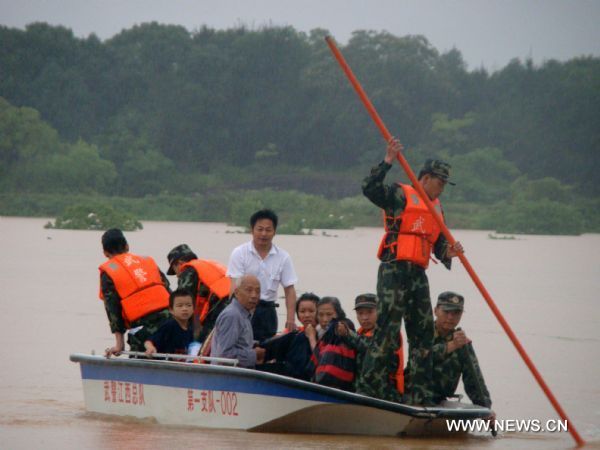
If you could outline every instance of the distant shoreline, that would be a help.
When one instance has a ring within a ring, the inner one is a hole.
[[[80,210],[85,216],[103,209],[115,210],[115,215],[141,221],[205,222],[224,223],[234,226],[247,227],[248,218],[256,209],[267,207],[274,209],[280,217],[279,234],[311,234],[311,230],[333,230],[352,229],[356,227],[381,227],[381,212],[362,195],[335,200],[296,191],[277,191],[264,189],[253,191],[227,191],[220,194],[200,195],[184,195],[164,194],[135,198],[77,194],[0,194],[0,216],[43,217],[53,220],[70,210]],[[479,230],[488,232],[495,236],[506,235],[575,235],[600,232],[600,224],[595,223],[598,215],[592,205],[581,210],[590,214],[589,221],[559,220],[556,214],[570,215],[570,210],[562,211],[559,203],[548,203],[547,210],[542,202],[534,202],[521,205],[499,204],[486,205],[464,202],[443,202],[446,222],[450,229]]]

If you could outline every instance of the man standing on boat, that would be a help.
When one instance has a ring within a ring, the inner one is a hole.
[[[194,340],[202,343],[212,330],[219,314],[228,305],[231,286],[231,281],[226,275],[226,268],[216,261],[199,259],[187,244],[180,244],[171,250],[167,256],[169,264],[168,275],[176,275],[178,279],[178,289],[186,290],[191,294],[194,300],[193,330]]]
[[[428,279],[425,272],[432,252],[450,270],[451,258],[463,251],[459,241],[452,248],[440,232],[440,228],[413,186],[402,184],[384,185],[383,180],[404,147],[394,137],[388,143],[384,160],[365,179],[362,186],[364,195],[372,202],[383,210],[385,234],[379,247],[378,256],[381,262],[378,273],[377,292],[379,301],[377,307],[377,328],[356,380],[357,392],[374,397],[418,405],[427,405],[433,402],[431,387],[432,379],[432,357],[431,352],[434,330]],[[438,199],[449,180],[450,165],[440,160],[427,160],[419,173],[418,180],[440,214],[441,206]],[[403,317],[406,322],[406,329],[409,346],[404,398],[402,399],[394,387],[391,363],[398,348],[398,337]]]
[[[116,355],[124,350],[124,333],[128,331],[128,341],[131,351],[145,351],[144,342],[154,333],[171,317],[168,310],[169,304],[169,282],[151,257],[137,255],[129,252],[129,246],[121,230],[117,229],[109,229],[102,236],[103,253],[109,259],[99,267],[100,273],[100,297],[104,302],[111,330],[115,337],[115,346],[106,349],[106,356]]]
[[[231,254],[226,274],[234,281],[246,274],[254,275],[259,279],[261,288],[260,299],[252,318],[253,331],[255,340],[262,341],[275,335],[278,328],[278,321],[276,311],[277,304],[276,302],[279,285],[283,285],[286,307],[286,319],[285,328],[289,331],[296,330],[295,319],[296,292],[294,286],[298,280],[289,254],[284,250],[273,244],[273,239],[276,233],[279,218],[271,209],[263,209],[254,213],[250,219],[252,240],[235,248]]]
[[[460,379],[462,377],[465,391],[474,404],[490,408],[492,403],[490,395],[487,388],[474,350],[471,341],[461,329],[457,328],[464,310],[464,297],[456,293],[447,291],[440,294],[434,312],[435,316],[433,350],[433,390],[435,402],[440,402],[454,395]]]

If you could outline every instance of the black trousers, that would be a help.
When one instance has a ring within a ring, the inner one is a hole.
[[[269,302],[261,300],[257,306],[251,320],[252,324],[254,340],[259,341],[260,342],[273,336],[276,334],[278,325],[278,320],[276,311],[277,303],[273,302]]]

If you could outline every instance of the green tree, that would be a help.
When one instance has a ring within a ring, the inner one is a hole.
[[[452,180],[456,182],[456,186],[450,186],[447,191],[449,199],[455,200],[485,203],[490,204],[502,199],[511,198],[511,184],[516,180],[520,173],[514,164],[504,158],[501,150],[496,148],[481,148],[465,154],[460,154],[448,159],[452,166]]]
[[[201,205],[215,218],[224,194],[236,189],[296,189],[337,198],[359,195],[359,181],[369,166],[381,159],[384,145],[379,134],[324,42],[327,30],[316,29],[307,34],[289,27],[233,28],[222,31],[204,27],[192,32],[182,27],[153,23],[134,26],[107,40],[75,37],[71,30],[42,23],[30,24],[23,30],[0,27],[0,96],[7,100],[0,103],[0,187],[15,192],[74,189],[140,197],[161,192],[193,192],[212,200]],[[583,211],[586,229],[595,229],[596,216],[580,205],[594,205],[600,191],[598,180],[600,156],[600,57],[583,57],[564,62],[550,60],[538,66],[530,60],[515,60],[490,75],[483,68],[469,72],[458,48],[440,52],[423,36],[395,36],[389,33],[357,30],[342,51],[392,133],[402,139],[408,161],[416,168],[429,156],[451,160],[458,185],[448,191],[448,199],[462,203],[462,210],[476,213],[503,201],[507,212],[519,202],[538,202],[545,199]],[[97,178],[88,171],[87,185],[70,167],[86,165],[105,175]],[[570,201],[560,200],[563,186],[574,196]],[[525,185],[512,184],[518,195],[508,189],[517,177],[524,177]],[[558,181],[559,190],[542,180],[548,176]],[[219,217],[227,217],[230,206],[224,206]],[[545,197],[538,191],[553,192]]]
[[[470,150],[473,143],[468,133],[469,129],[474,123],[476,118],[474,113],[467,113],[463,118],[450,119],[448,114],[440,113],[434,113],[432,119],[432,123],[431,132],[426,141],[429,146],[434,149],[436,153],[443,152],[452,155],[457,155],[466,153]]]
[[[494,210],[482,223],[483,227],[496,230],[501,233],[537,234],[565,234],[578,235],[584,231],[584,217],[575,205],[568,205],[555,201],[544,199],[536,202],[523,200],[518,200],[510,204],[504,203],[497,206]]]
[[[592,215],[582,212],[588,205],[584,202],[577,202],[572,187],[562,184],[558,180],[548,177],[537,180],[529,180],[525,177],[520,177],[512,183],[511,188],[512,195],[508,200],[499,202],[482,220],[481,226],[506,233],[543,234],[580,234],[588,227],[592,226],[590,220],[595,221]]]
[[[60,141],[56,131],[40,119],[39,112],[30,108],[16,108],[0,97],[0,173],[4,188],[11,191],[34,192],[106,192],[111,184],[115,182],[117,174],[113,164],[101,158],[97,149],[81,140],[74,144],[66,144]]]
[[[174,163],[153,146],[147,127],[143,123],[140,112],[132,111],[125,111],[115,118],[110,125],[110,132],[99,141],[102,156],[114,163],[118,174],[118,180],[112,189],[114,194],[139,196],[158,193],[169,188],[170,182],[176,174]]]
[[[61,151],[61,144],[57,132],[41,120],[38,112],[34,109],[25,107],[19,108],[14,107],[4,99],[0,97],[0,186],[8,190],[15,190],[28,189],[32,182],[31,173],[33,166],[39,165],[50,156]]]
[[[113,163],[101,158],[97,148],[81,140],[76,143],[68,146],[66,152],[53,155],[35,168],[34,182],[30,189],[40,192],[47,190],[54,191],[88,193],[107,193],[115,182],[117,178],[117,172]]]

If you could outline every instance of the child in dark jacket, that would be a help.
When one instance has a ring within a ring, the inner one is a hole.
[[[193,299],[189,292],[181,289],[177,289],[170,294],[169,301],[169,308],[172,318],[166,322],[147,340],[143,343],[146,349],[146,354],[150,356],[155,353],[182,354],[187,354],[187,349],[193,338],[193,334],[192,325],[190,320],[194,312]]]

